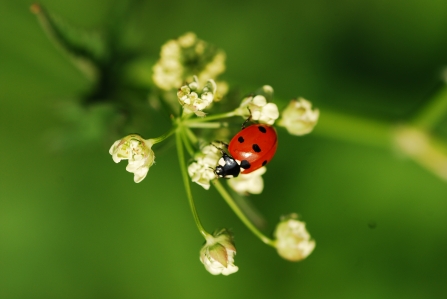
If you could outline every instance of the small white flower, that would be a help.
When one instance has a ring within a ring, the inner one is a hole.
[[[205,65],[203,69],[198,75],[199,82],[204,82],[209,79],[211,78],[215,78],[219,75],[225,71],[225,62],[226,56],[224,52],[220,51],[215,55],[213,59],[209,63]]]
[[[193,75],[197,75],[198,81],[201,85],[205,84],[209,79],[216,79],[219,75],[225,71],[225,53],[221,50],[201,40],[193,33],[189,31],[175,40],[170,40],[162,46],[159,59],[153,67],[153,73],[152,78],[155,84],[161,89],[167,91],[178,88],[183,82],[187,82],[192,80]],[[224,96],[223,89],[218,96]]]
[[[178,90],[177,95],[179,102],[183,107],[186,113],[194,113],[198,116],[205,116],[205,113],[201,110],[203,110],[212,104],[216,91],[216,83],[211,78],[200,92],[198,80],[196,76],[194,76],[194,81],[189,84],[183,86]]]
[[[275,246],[279,255],[285,259],[292,261],[301,261],[311,254],[315,247],[315,242],[307,231],[304,222],[298,221],[296,213],[283,218],[281,222],[277,226],[274,233],[275,239]]]
[[[227,230],[223,229],[221,231],[217,232],[212,236],[210,235],[207,237],[205,245],[202,248],[200,252],[200,260],[204,265],[207,271],[214,275],[222,274],[227,276],[238,271],[238,267],[234,265],[234,258],[236,251],[231,234]]]
[[[210,188],[210,181],[216,178],[216,176],[213,169],[215,168],[220,158],[220,154],[218,149],[211,145],[207,145],[200,152],[195,155],[194,160],[189,166],[188,169],[189,176],[191,177],[192,181],[198,184],[207,190]]]
[[[151,148],[154,143],[152,139],[145,140],[141,136],[134,134],[126,136],[122,139],[116,141],[112,146],[109,151],[112,156],[114,162],[118,163],[122,160],[128,160],[128,164],[126,168],[128,172],[134,173],[134,179],[135,183],[141,182],[146,176],[149,169],[154,163],[155,155]]]
[[[259,122],[264,124],[273,125],[275,121],[279,116],[279,113],[277,105],[273,103],[268,103],[266,98],[264,95],[248,96],[243,100],[240,106],[236,110],[236,114],[237,114],[245,118],[249,117],[251,113],[251,119]],[[263,87],[263,92],[270,97],[274,90],[269,86],[267,85]]]
[[[310,133],[313,129],[317,123],[319,116],[319,110],[317,109],[312,110],[312,104],[308,101],[303,98],[299,98],[298,100],[292,100],[282,113],[282,117],[279,121],[277,125],[285,127],[290,134],[299,136]]]
[[[252,172],[247,174],[242,174],[235,178],[233,178],[227,181],[229,186],[235,191],[240,194],[248,194],[246,193],[255,194],[259,194],[262,192],[264,185],[262,176],[266,171],[266,167],[262,167]]]
[[[186,48],[193,46],[196,41],[197,41],[197,37],[195,33],[191,32],[187,32],[182,36],[178,38],[178,43],[181,47]]]

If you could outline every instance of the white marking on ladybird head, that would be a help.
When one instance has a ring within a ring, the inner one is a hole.
[[[218,164],[221,166],[225,166],[225,161],[223,157],[219,159]]]

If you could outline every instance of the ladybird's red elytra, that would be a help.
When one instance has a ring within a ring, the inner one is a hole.
[[[228,151],[231,156],[224,153],[217,166],[215,172],[220,177],[224,177],[228,178],[232,177],[236,177],[240,174],[248,174],[260,168],[270,162],[276,152],[277,146],[277,134],[274,128],[271,126],[263,124],[253,124],[243,129],[232,138],[228,146]]]
[[[229,144],[228,149],[233,158],[241,163],[246,160],[249,164],[249,167],[240,172],[244,174],[247,174],[260,168],[272,160],[277,148],[277,134],[274,127],[263,124],[255,124],[243,129],[233,137]]]

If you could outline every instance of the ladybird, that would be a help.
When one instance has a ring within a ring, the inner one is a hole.
[[[223,152],[222,157],[219,161],[215,171],[218,177],[222,177],[227,178],[236,177],[240,174],[248,174],[260,168],[270,162],[276,152],[277,146],[277,133],[273,127],[265,124],[253,124],[243,129],[232,138],[228,146],[229,155]]]

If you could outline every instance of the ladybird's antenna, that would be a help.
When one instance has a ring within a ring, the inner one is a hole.
[[[220,150],[221,150],[223,149],[219,147],[214,144],[215,143],[219,144],[223,146],[224,146],[227,150],[229,145],[226,143],[222,141],[216,140],[211,143],[214,147],[215,147]]]
[[[227,154],[223,151],[223,149],[217,146],[213,143],[211,143],[214,147],[220,151],[222,155],[223,155]]]

